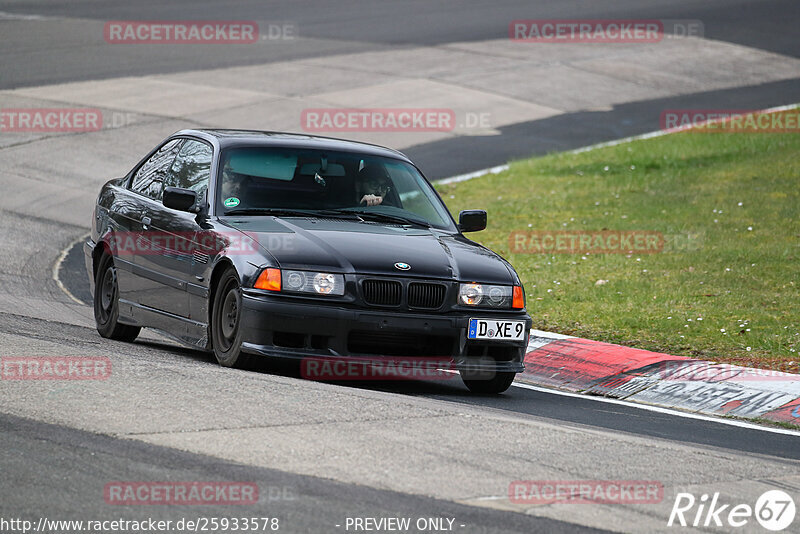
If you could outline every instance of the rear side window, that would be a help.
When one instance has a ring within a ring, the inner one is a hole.
[[[154,200],[161,200],[163,189],[164,180],[180,148],[184,141],[183,139],[175,139],[165,144],[148,159],[137,171],[132,180],[130,187],[131,190]]]
[[[206,143],[194,140],[186,140],[176,157],[170,171],[165,179],[164,187],[177,187],[197,191],[198,204],[204,202],[210,179],[210,171],[213,149]]]

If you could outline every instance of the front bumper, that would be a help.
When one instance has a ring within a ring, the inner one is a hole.
[[[243,350],[250,353],[298,359],[309,358],[333,359],[350,358],[379,360],[394,357],[449,359],[457,370],[522,372],[531,319],[525,312],[499,312],[488,310],[450,311],[446,313],[432,313],[355,308],[333,303],[321,303],[317,300],[301,300],[256,296],[245,293],[243,297],[242,332],[243,336]],[[521,341],[487,340],[467,340],[467,328],[470,317],[490,318],[525,321],[525,335]]]

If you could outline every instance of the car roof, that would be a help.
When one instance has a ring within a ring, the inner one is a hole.
[[[399,151],[373,144],[335,138],[298,133],[248,130],[224,129],[193,129],[177,132],[174,136],[184,136],[188,135],[206,139],[219,145],[221,149],[239,146],[270,146],[291,147],[337,151],[354,152],[375,156],[389,157],[402,160],[411,163],[408,157]]]

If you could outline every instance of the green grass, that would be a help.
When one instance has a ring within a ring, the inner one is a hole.
[[[455,184],[437,186],[452,212],[476,208],[489,210],[489,229],[468,236],[502,254],[515,266],[525,285],[528,310],[535,328],[679,355],[750,364],[798,372],[800,333],[800,134],[736,133],[701,133],[688,131],[577,154],[561,153],[512,163],[508,171]],[[513,253],[509,237],[512,231],[565,231],[629,230],[660,232],[667,241],[662,253],[573,254]]]

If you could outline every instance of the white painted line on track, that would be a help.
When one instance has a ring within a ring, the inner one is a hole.
[[[85,306],[85,303],[80,300],[73,295],[60,280],[59,275],[60,267],[67,255],[74,245],[86,239],[91,234],[85,234],[69,244],[59,255],[53,267],[52,274],[52,278],[63,292],[72,300],[78,304]]]
[[[443,185],[461,182],[469,180],[473,178],[484,176],[490,174],[498,174],[509,169],[509,165],[507,164],[497,166],[476,171],[439,180],[434,182],[436,185],[443,184]]]
[[[26,14],[12,13],[0,11],[0,20],[44,20],[51,17],[40,16],[42,15]]]
[[[541,387],[515,381],[511,385],[518,387],[539,392],[600,402],[631,407],[648,411],[692,419],[717,423],[725,425],[785,435],[800,437],[800,431],[796,431],[787,429],[768,427],[736,420],[729,419],[698,414],[632,402],[617,399],[567,392],[554,389]]]

